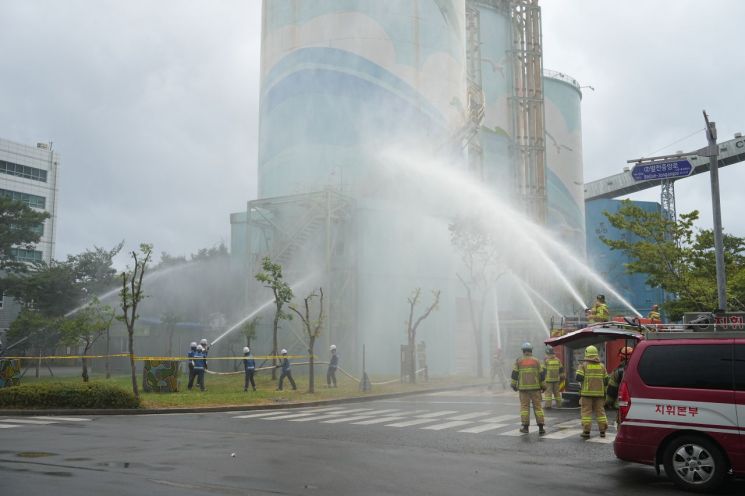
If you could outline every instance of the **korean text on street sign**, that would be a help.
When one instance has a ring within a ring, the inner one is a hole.
[[[665,161],[660,162],[640,163],[635,165],[632,170],[632,177],[637,181],[642,181],[660,179],[666,179],[684,177],[688,176],[692,173],[693,167],[689,160],[684,159],[679,160]]]

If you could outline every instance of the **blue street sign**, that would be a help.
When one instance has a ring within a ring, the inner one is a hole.
[[[685,159],[665,161],[658,162],[640,163],[635,165],[632,170],[632,177],[637,181],[655,180],[685,177],[689,176],[693,172],[693,167],[689,160]]]

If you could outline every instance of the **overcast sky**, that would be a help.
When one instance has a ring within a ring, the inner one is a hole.
[[[0,0],[0,137],[27,144],[50,140],[61,155],[56,259],[95,246],[111,247],[124,238],[128,249],[150,241],[158,253],[185,254],[229,240],[229,213],[245,209],[246,201],[255,198],[260,35],[260,0],[202,1]],[[745,2],[734,0],[689,1],[681,0],[543,0],[545,67],[570,74],[596,91],[584,90],[583,111],[585,180],[593,180],[622,170],[627,159],[698,148],[707,144],[703,131],[680,143],[672,143],[703,128],[702,108],[717,122],[721,141],[745,129],[745,63],[743,59]],[[724,229],[745,237],[745,198],[745,166],[735,165],[721,169]],[[703,227],[712,225],[708,174],[678,182],[678,212],[701,209]],[[634,196],[638,199],[657,200],[658,189]]]

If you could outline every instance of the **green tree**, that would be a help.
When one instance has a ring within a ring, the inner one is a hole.
[[[39,312],[28,307],[24,307],[16,319],[11,323],[7,334],[8,344],[11,345],[15,343],[20,343],[13,348],[13,354],[18,355],[33,355],[41,357],[47,351],[54,348],[59,340],[59,333],[57,330],[56,319],[46,317]],[[39,377],[39,370],[41,359],[36,362],[36,377]]]
[[[305,331],[308,337],[309,371],[309,380],[308,393],[314,393],[314,370],[315,362],[314,347],[316,339],[321,335],[321,331],[324,319],[323,312],[324,305],[323,301],[324,297],[323,289],[319,287],[319,293],[313,292],[304,298],[304,311],[302,312],[292,305],[288,307],[298,315],[302,322]],[[313,299],[320,295],[318,310],[318,316],[316,320],[312,319],[310,307]]]
[[[483,336],[484,316],[487,298],[487,294],[494,289],[498,280],[505,272],[493,229],[490,228],[489,221],[484,216],[474,216],[457,218],[449,227],[451,238],[451,242],[461,256],[462,268],[456,275],[466,292],[469,314],[475,342],[477,377],[484,377],[483,352],[484,340]]]
[[[0,268],[6,272],[15,271],[25,271],[30,264],[17,260],[12,251],[16,248],[33,249],[33,245],[38,242],[42,235],[44,221],[50,216],[48,212],[35,210],[22,201],[13,200],[5,196],[0,195]]]
[[[145,273],[152,256],[153,245],[142,243],[139,252],[131,251],[131,256],[134,263],[132,269],[120,273],[122,288],[120,292],[120,306],[123,314],[116,318],[124,322],[128,333],[128,350],[130,363],[132,387],[134,396],[139,400],[139,392],[137,383],[133,339],[136,320],[140,317],[137,312],[138,305],[145,297],[142,284]]]
[[[242,333],[246,340],[246,346],[250,348],[251,346],[251,341],[256,338],[257,334],[257,328],[260,321],[260,317],[256,317],[244,323],[241,329],[241,333]]]
[[[66,262],[73,272],[75,284],[86,299],[98,296],[105,291],[115,288],[117,284],[117,271],[113,266],[113,259],[122,249],[124,242],[122,241],[109,250],[94,246],[93,250],[88,250],[76,255],[69,255]]]
[[[293,299],[293,292],[290,286],[285,282],[283,278],[281,265],[273,263],[269,257],[264,257],[262,261],[262,271],[255,275],[256,280],[264,284],[266,288],[271,289],[274,297],[275,307],[275,313],[273,321],[272,367],[272,380],[276,379],[276,371],[278,348],[278,343],[277,339],[279,323],[280,320],[292,320],[292,315],[283,311],[283,307]]]
[[[414,320],[414,314],[415,308],[421,297],[421,288],[416,288],[408,298],[408,302],[410,307],[408,319],[406,322],[407,331],[408,357],[409,368],[408,373],[412,383],[416,383],[416,372],[415,347],[417,330],[419,326],[432,312],[438,308],[441,291],[437,290],[432,291],[433,301],[419,317]]]
[[[712,231],[696,229],[695,224],[699,215],[698,211],[680,215],[680,219],[670,219],[660,211],[648,212],[626,199],[616,213],[604,212],[612,226],[624,232],[622,239],[614,240],[602,237],[602,241],[613,250],[623,251],[630,261],[626,265],[627,272],[646,275],[646,281],[649,286],[662,289],[676,297],[661,305],[670,320],[680,320],[685,312],[711,311],[717,308],[716,272],[713,235]],[[727,288],[728,300],[733,303],[730,309],[743,309],[745,298],[745,238],[724,234],[725,265],[728,279]]]
[[[82,357],[82,376],[84,383],[89,381],[87,354],[97,340],[108,332],[115,316],[115,311],[110,307],[102,304],[95,298],[92,303],[73,315],[63,320],[60,326],[61,343],[71,346],[83,346]]]
[[[21,273],[10,273],[3,282],[5,292],[19,301],[22,305],[32,308],[48,318],[59,317],[72,310],[81,300],[84,294],[81,287],[77,285],[74,269],[69,263],[53,261],[49,264],[41,262]]]

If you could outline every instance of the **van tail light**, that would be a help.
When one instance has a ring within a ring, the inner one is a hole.
[[[629,393],[628,387],[625,381],[621,383],[619,392],[618,396],[619,414],[619,421],[622,422],[626,419],[631,406],[631,397]]]

